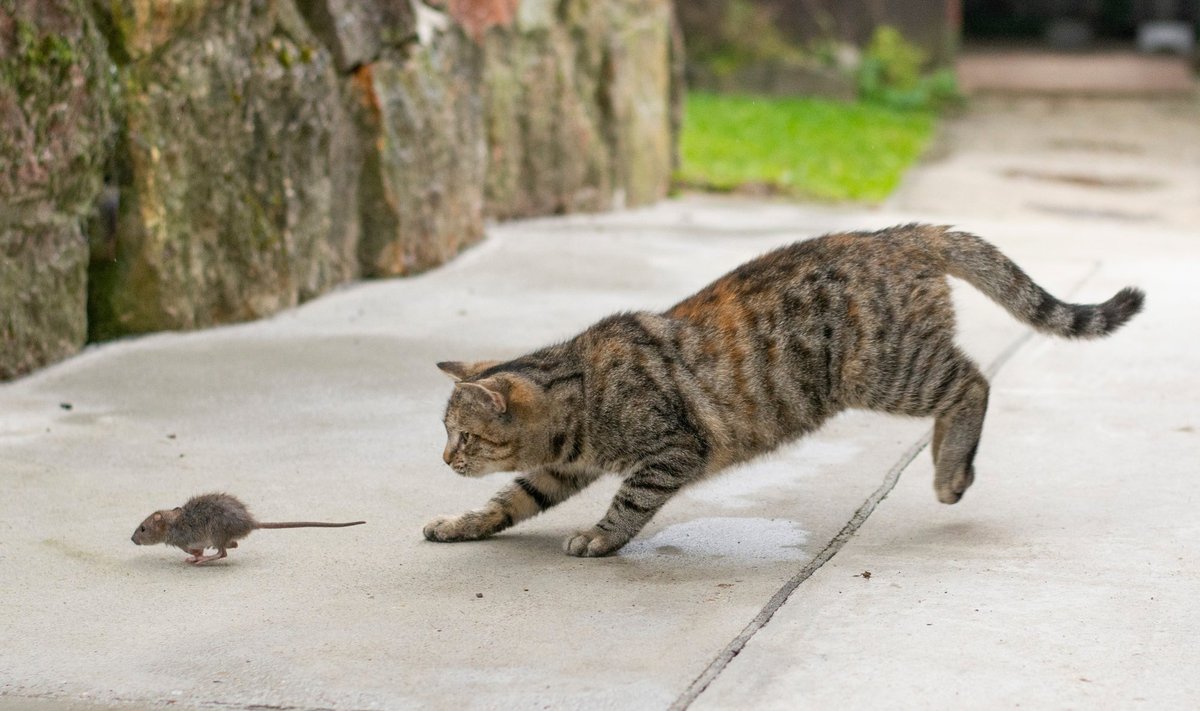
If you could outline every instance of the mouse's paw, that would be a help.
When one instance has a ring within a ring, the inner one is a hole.
[[[226,558],[227,554],[226,548],[222,547],[216,553],[208,555],[203,555],[190,562],[195,566],[199,566],[210,562]]]
[[[607,555],[616,551],[628,542],[629,537],[613,531],[607,531],[594,527],[586,531],[580,531],[569,537],[564,542],[564,551],[570,555],[580,557],[598,557]]]
[[[438,542],[451,542],[471,540],[476,540],[490,535],[495,531],[485,525],[481,517],[473,512],[456,516],[444,516],[436,518],[428,523],[423,530],[424,537],[428,540]]]

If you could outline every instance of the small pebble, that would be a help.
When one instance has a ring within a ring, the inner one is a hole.
[[[483,598],[483,594],[482,592],[478,592],[474,594],[476,598]]]

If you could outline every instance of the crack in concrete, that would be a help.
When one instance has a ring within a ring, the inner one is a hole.
[[[682,711],[690,706],[696,699],[740,652],[754,635],[765,626],[799,586],[835,555],[890,492],[898,481],[900,474],[930,442],[932,433],[931,429],[905,451],[898,462],[891,468],[882,483],[855,512],[839,532],[835,535],[821,552],[782,586],[737,637],[732,640],[709,666],[675,701],[669,708],[673,711]]]
[[[862,504],[822,551],[782,586],[751,621],[717,656],[708,666],[670,706],[669,711],[685,711],[707,688],[742,650],[754,635],[765,626],[801,584],[809,578],[838,552],[858,530],[882,500],[893,490],[902,473],[932,440],[932,427],[905,451],[888,472],[881,484]],[[1031,328],[1008,345],[985,369],[985,374],[990,382],[1005,363],[1035,335]],[[1070,298],[1099,271],[1102,262],[1095,262],[1079,281],[1066,292],[1065,297]]]

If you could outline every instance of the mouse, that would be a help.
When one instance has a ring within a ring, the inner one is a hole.
[[[238,541],[255,530],[310,527],[346,527],[364,524],[365,520],[342,523],[312,522],[260,522],[255,519],[244,504],[235,496],[225,493],[215,492],[192,497],[181,507],[156,511],[145,519],[134,532],[131,539],[136,545],[153,545],[161,543],[178,547],[189,554],[185,561],[196,566],[227,557],[227,549],[238,547]],[[216,554],[204,555],[206,549],[216,549]]]

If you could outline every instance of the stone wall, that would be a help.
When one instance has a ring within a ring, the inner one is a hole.
[[[0,2],[0,380],[72,354],[84,341],[87,330],[85,312],[89,250],[81,226],[102,186],[104,167],[114,141],[116,92],[111,79],[113,70],[94,20],[72,0],[42,0],[18,3]]]
[[[86,342],[163,329],[187,329],[257,318],[304,301],[350,279],[410,274],[440,264],[481,238],[485,217],[508,218],[643,204],[662,198],[668,190],[681,82],[671,0],[105,0],[0,0],[0,380],[67,356]]]

